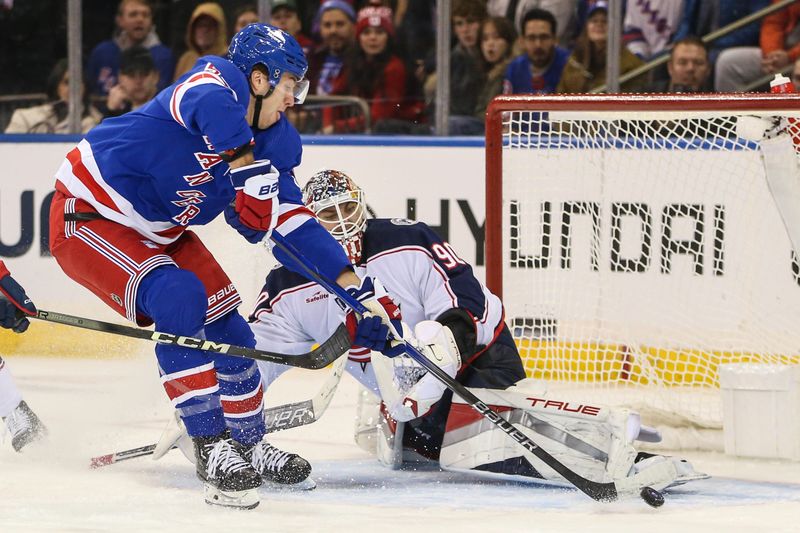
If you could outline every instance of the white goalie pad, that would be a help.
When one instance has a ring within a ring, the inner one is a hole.
[[[373,351],[372,362],[382,399],[390,416],[398,422],[405,422],[425,415],[442,396],[446,388],[436,377],[429,375],[425,369],[411,358],[405,355],[389,358]],[[450,330],[435,321],[422,321],[414,327],[414,337],[408,336],[403,339],[417,348],[423,355],[443,369],[451,378],[455,376],[461,364],[460,356],[457,345]],[[407,332],[411,329],[404,324],[403,330]]]
[[[649,486],[657,490],[707,476],[695,472],[689,463],[661,456],[659,460],[637,462],[637,453],[632,443],[640,436],[641,424],[638,414],[627,409],[613,409],[603,406],[571,401],[567,398],[546,393],[546,387],[542,382],[527,379],[506,390],[470,389],[476,395],[560,462],[587,479],[603,483],[613,481],[626,491]],[[565,484],[565,480],[555,471],[458,398],[454,396],[440,455],[442,469],[492,475],[510,476],[518,480]],[[645,432],[648,441],[656,437],[648,428]]]
[[[194,446],[193,442],[187,433],[184,425],[177,411],[173,411],[173,415],[168,421],[156,445],[152,458],[154,460],[158,460],[171,450],[172,448],[177,446],[188,460],[193,464],[195,463]]]

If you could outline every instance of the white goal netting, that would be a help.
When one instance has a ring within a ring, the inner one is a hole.
[[[502,113],[502,158],[500,230],[503,293],[507,316],[530,376],[547,379],[589,401],[628,405],[668,423],[720,428],[722,418],[718,376],[719,364],[734,362],[800,363],[800,268],[765,178],[759,142],[738,137],[736,112],[695,110],[633,109],[622,102],[618,109],[599,111],[529,111],[537,107]],[[750,111],[746,115],[776,116],[777,112]]]

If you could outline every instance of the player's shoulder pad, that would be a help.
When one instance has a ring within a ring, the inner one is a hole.
[[[250,94],[248,81],[244,74],[231,62],[223,57],[208,55],[199,58],[192,70],[205,70],[216,69],[223,80],[235,93],[238,103],[246,108],[249,103]],[[212,67],[208,66],[211,63]]]
[[[253,129],[255,142],[254,153],[254,159],[268,159],[280,171],[290,171],[300,164],[302,157],[302,144],[300,136],[297,130],[289,121],[283,113],[277,122],[265,130]]]
[[[384,251],[405,246],[412,246],[428,248],[434,243],[441,242],[441,238],[425,223],[402,218],[377,218],[368,220],[364,236],[364,257],[370,258]]]
[[[299,274],[294,272],[283,266],[277,266],[268,273],[262,292],[267,292],[271,299],[282,292],[304,285],[311,283],[308,279]]]

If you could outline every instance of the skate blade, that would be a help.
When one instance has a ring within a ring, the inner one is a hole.
[[[223,491],[205,482],[204,487],[204,495],[206,504],[239,509],[246,510],[252,509],[258,506],[260,502],[257,489],[253,489],[241,491]]]
[[[264,482],[263,487],[270,491],[285,492],[298,492],[314,490],[317,486],[315,481],[309,477],[304,480],[294,484],[283,484],[265,479]]]

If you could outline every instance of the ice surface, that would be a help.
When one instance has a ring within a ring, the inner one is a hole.
[[[296,451],[311,460],[318,489],[305,493],[261,490],[261,505],[253,511],[225,510],[206,505],[192,467],[177,450],[157,462],[145,457],[89,471],[89,457],[155,443],[171,410],[158,380],[154,356],[124,360],[21,358],[7,357],[7,361],[27,401],[50,428],[49,443],[20,455],[13,452],[7,435],[0,448],[0,532],[59,531],[178,531],[188,528],[198,532],[303,531],[505,531],[667,531],[672,533],[724,531],[797,531],[800,525],[800,463],[735,459],[718,454],[688,454],[697,468],[713,475],[713,479],[690,484],[667,495],[666,505],[655,511],[639,500],[600,505],[575,491],[487,481],[428,468],[424,471],[387,471],[352,443],[357,383],[347,375],[324,417],[316,424],[274,435],[273,442],[284,449]],[[326,373],[294,370],[285,374],[267,393],[269,405],[309,398],[315,394]]]

